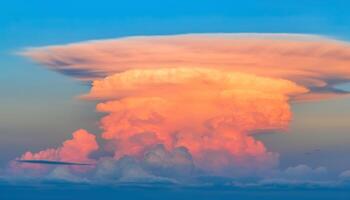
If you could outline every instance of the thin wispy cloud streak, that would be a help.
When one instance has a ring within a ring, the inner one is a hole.
[[[83,163],[69,162],[56,161],[46,160],[16,160],[16,162],[23,163],[39,164],[48,165],[75,165],[82,166],[86,165],[84,166],[90,166],[94,164],[87,163]]]

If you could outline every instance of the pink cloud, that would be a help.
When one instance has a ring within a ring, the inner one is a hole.
[[[52,148],[40,151],[36,153],[33,153],[29,151],[24,153],[19,159],[22,160],[41,160],[58,161],[71,162],[69,161],[80,162],[85,162],[90,163],[95,161],[89,158],[90,154],[98,149],[98,145],[96,141],[96,136],[90,133],[83,129],[80,129],[72,133],[73,138],[69,140],[64,141],[61,147],[56,148]],[[16,167],[23,168],[46,169],[42,165],[25,163],[21,163],[16,165]]]
[[[189,34],[188,35],[132,37],[110,40],[93,41],[28,49],[22,53],[27,56],[51,69],[74,76],[79,79],[88,80],[93,80],[132,69],[180,68],[209,68],[229,70],[238,72],[251,73],[256,75],[287,79],[309,88],[312,92],[310,96],[300,96],[296,98],[300,100],[305,99],[307,100],[340,96],[332,87],[335,83],[350,80],[350,74],[349,66],[350,60],[350,48],[347,43],[323,37],[311,35],[274,34]]]
[[[301,101],[311,101],[327,98],[339,97],[346,94],[333,88],[335,84],[350,80],[350,49],[349,44],[323,37],[305,35],[271,34],[202,34],[196,35],[133,37],[111,40],[93,41],[70,44],[27,49],[23,54],[53,70],[70,75],[78,79],[92,81],[92,87],[89,93],[82,96],[86,99],[97,99],[101,101],[97,106],[97,110],[107,114],[101,120],[102,138],[114,146],[114,160],[129,156],[140,158],[150,149],[162,143],[168,152],[178,148],[185,147],[193,157],[194,163],[204,169],[217,174],[225,173],[234,174],[242,168],[249,173],[274,168],[278,163],[278,154],[268,151],[263,143],[252,136],[252,132],[283,130],[287,129],[292,117],[290,102]],[[61,148],[45,150],[34,154],[30,152],[24,153],[23,158],[40,159],[55,159],[67,161],[90,161],[88,155],[98,148],[94,136],[82,129],[73,134],[73,139],[64,142]]]

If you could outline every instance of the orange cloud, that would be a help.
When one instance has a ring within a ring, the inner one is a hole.
[[[92,81],[91,91],[82,97],[86,99],[98,99],[102,102],[97,105],[97,111],[108,113],[101,120],[102,138],[114,145],[114,158],[118,159],[125,155],[140,157],[149,149],[161,143],[168,149],[174,149],[182,146],[187,148],[192,155],[195,163],[204,169],[218,173],[224,171],[235,173],[236,168],[255,170],[261,170],[275,166],[278,161],[278,155],[267,150],[263,143],[251,136],[252,132],[286,129],[292,118],[289,102],[294,101],[316,100],[341,96],[347,93],[334,89],[335,84],[350,80],[350,46],[346,43],[318,36],[278,34],[205,34],[201,35],[191,35],[132,37],[113,40],[94,41],[65,45],[28,49],[23,54],[52,69],[79,79]],[[83,146],[74,139],[64,143],[63,148],[51,149],[35,154],[27,153],[29,157],[54,157],[59,159],[68,158],[79,162],[98,146],[91,145]],[[82,151],[72,156],[77,149]]]
[[[63,161],[68,162],[72,161],[77,162],[94,162],[89,157],[90,154],[98,149],[98,144],[97,144],[95,135],[92,134],[83,129],[79,129],[72,134],[73,138],[64,142],[61,147],[55,148],[46,149],[36,153],[33,153],[29,151],[24,153],[20,158],[20,160],[42,160]],[[22,163],[18,165],[21,168],[35,168],[39,169],[44,167],[43,166],[35,164]]]
[[[130,37],[112,40],[92,41],[66,45],[61,45],[38,48],[30,48],[22,53],[38,62],[47,66],[51,69],[85,80],[93,80],[117,73],[133,69],[175,68],[179,67],[186,68],[198,67],[230,70],[264,76],[288,79],[309,88],[312,92],[317,94],[304,98],[308,100],[321,97],[323,93],[329,93],[326,97],[342,95],[332,87],[337,83],[350,80],[350,48],[347,43],[323,37],[311,35],[281,34],[191,34],[188,35],[161,36],[139,37]],[[303,100],[302,96],[296,99]]]
[[[162,142],[169,150],[183,145],[189,150],[197,163],[201,163],[211,169],[232,164],[229,158],[234,157],[236,166],[252,165],[244,167],[263,167],[276,165],[276,155],[268,152],[262,143],[249,136],[250,132],[258,130],[267,130],[286,129],[291,118],[291,114],[288,102],[290,96],[306,93],[307,89],[290,81],[281,79],[261,77],[255,75],[222,70],[199,68],[167,68],[161,69],[131,70],[113,75],[101,80],[94,81],[92,89],[86,98],[100,98],[106,101],[97,105],[97,111],[109,113],[101,121],[103,132],[102,137],[107,140],[113,140],[116,147],[115,157],[119,158],[124,155],[141,155],[152,146]],[[223,152],[231,157],[220,157],[213,158],[211,163],[203,163],[208,152]]]

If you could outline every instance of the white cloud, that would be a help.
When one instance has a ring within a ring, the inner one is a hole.
[[[59,167],[55,167],[50,174],[47,175],[46,179],[51,180],[59,181],[74,182],[87,182],[89,181],[85,178],[82,178],[70,172],[72,171],[67,167],[65,166],[57,166]]]

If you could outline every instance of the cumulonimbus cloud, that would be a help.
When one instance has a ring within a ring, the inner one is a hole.
[[[22,54],[53,70],[72,76],[77,79],[92,81],[91,91],[82,97],[86,99],[97,99],[101,100],[96,109],[107,114],[101,119],[102,137],[107,141],[109,150],[113,152],[116,160],[126,156],[133,156],[139,158],[155,146],[161,144],[169,151],[183,146],[188,150],[197,166],[211,172],[233,174],[241,169],[249,171],[257,171],[272,168],[278,164],[278,155],[267,150],[264,144],[250,135],[254,132],[286,129],[292,118],[289,102],[320,99],[341,96],[348,93],[334,88],[336,84],[350,80],[350,46],[346,43],[318,36],[281,34],[202,34],[190,35],[131,37],[112,40],[92,41],[70,44],[26,49]],[[86,161],[89,153],[97,148],[84,151],[83,156],[71,157],[75,161]],[[43,153],[33,154],[25,153],[24,157],[47,159]]]

